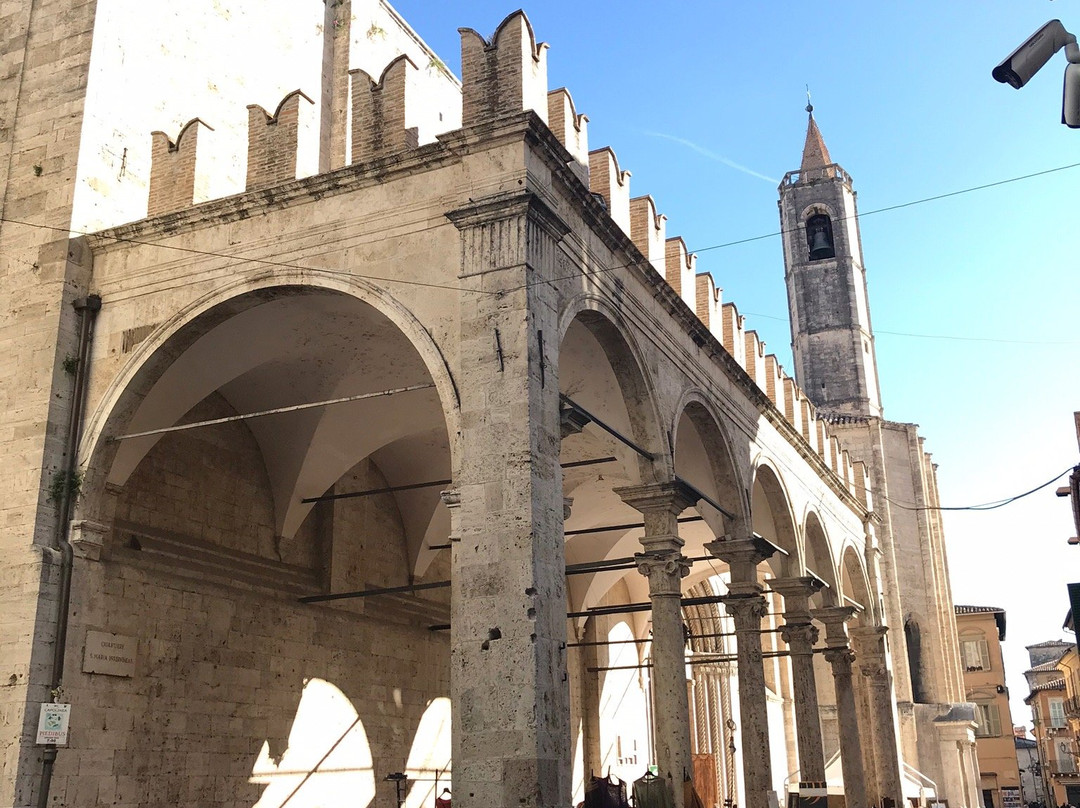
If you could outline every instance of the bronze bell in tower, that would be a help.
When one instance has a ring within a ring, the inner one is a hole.
[[[832,237],[831,224],[827,216],[818,214],[806,221],[806,232],[809,251],[809,257],[811,261],[835,257],[835,252]]]

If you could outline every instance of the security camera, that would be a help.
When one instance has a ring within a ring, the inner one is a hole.
[[[1077,46],[1077,39],[1065,29],[1060,20],[1054,19],[1045,24],[992,71],[993,79],[1018,89],[1024,86],[1046,63],[1059,50],[1064,46],[1069,63],[1080,62],[1080,50]]]
[[[1071,63],[1066,66],[1064,79],[1062,123],[1071,128],[1080,128],[1080,64]]]

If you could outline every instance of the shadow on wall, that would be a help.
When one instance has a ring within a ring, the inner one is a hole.
[[[370,746],[360,717],[350,700],[334,685],[322,679],[307,679],[288,738],[288,747],[278,760],[271,756],[269,742],[265,740],[253,768],[250,782],[267,786],[253,808],[309,808],[336,803],[347,796],[349,803],[364,808],[374,800],[376,789]],[[430,703],[421,720],[412,744],[405,770],[411,784],[405,808],[419,808],[429,802],[437,789],[450,788],[450,700],[438,697]]]

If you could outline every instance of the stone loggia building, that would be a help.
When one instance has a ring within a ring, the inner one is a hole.
[[[645,196],[634,196],[611,148],[589,149],[586,122],[565,89],[548,90],[545,49],[520,11],[504,19],[490,39],[463,29],[461,82],[381,0],[288,3],[271,16],[258,3],[193,0],[179,6],[118,0],[17,0],[3,6],[0,58],[0,242],[3,489],[0,558],[0,805],[237,806],[397,805],[428,806],[448,789],[460,806],[569,806],[592,773],[635,780],[653,763],[682,807],[687,779],[707,804],[764,808],[822,784],[855,807],[937,797],[953,807],[978,805],[972,712],[962,697],[943,540],[934,472],[914,427],[882,419],[852,181],[829,157],[812,119],[802,165],[779,189],[798,379],[788,377]],[[37,743],[41,704],[71,705],[66,745]]]

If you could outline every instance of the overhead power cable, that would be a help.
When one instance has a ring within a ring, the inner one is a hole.
[[[943,199],[988,189],[1070,169],[1080,167],[1078,162],[1036,172],[921,198],[902,203],[837,218],[839,222],[901,209]],[[771,238],[798,231],[797,227],[786,230],[782,229],[768,233],[688,250],[688,254],[698,254]],[[575,278],[583,273],[561,276],[532,281],[515,288],[518,289]],[[641,263],[635,261],[599,269],[592,269],[584,274],[598,275],[626,268]]]
[[[900,503],[887,497],[883,497],[891,504],[903,510],[916,511],[983,511],[992,510],[1003,507],[1049,486],[1073,471],[1075,467],[1069,467],[1046,482],[1022,493],[999,500],[976,505],[947,507],[943,506],[914,506]]]
[[[495,295],[539,285],[578,277],[581,273],[534,281],[504,291],[492,291],[475,289],[463,290],[461,286],[367,275],[362,273],[303,265],[263,258],[248,257],[103,233],[0,217],[0,222],[61,233],[104,238],[120,243],[161,248],[183,253],[296,270],[346,275],[360,279],[455,291],[465,291]],[[843,220],[869,216],[987,189],[1079,167],[1080,162],[926,197],[847,216]],[[690,250],[693,255],[775,237],[795,230],[782,230]],[[597,275],[630,267],[637,261],[600,269],[593,269],[585,274]]]
[[[99,232],[78,230],[72,228],[36,223],[4,217],[0,217],[0,223],[11,224],[79,236],[92,236],[111,240],[117,243],[153,247],[199,256],[220,258],[239,263],[248,263],[311,272],[345,275],[355,278],[366,280],[454,291],[464,291],[458,286],[397,278],[367,275],[362,273],[315,266],[311,266],[264,258],[244,256],[126,237]],[[498,295],[498,291],[476,290],[470,290],[481,294]]]
[[[1080,341],[1068,340],[1017,340],[997,338],[915,333],[884,330],[875,328],[873,336],[884,335],[900,336],[915,338],[1007,344],[1034,345],[1079,345]],[[788,322],[788,318],[756,312],[745,311],[744,315],[750,317],[768,319],[784,322]]]

